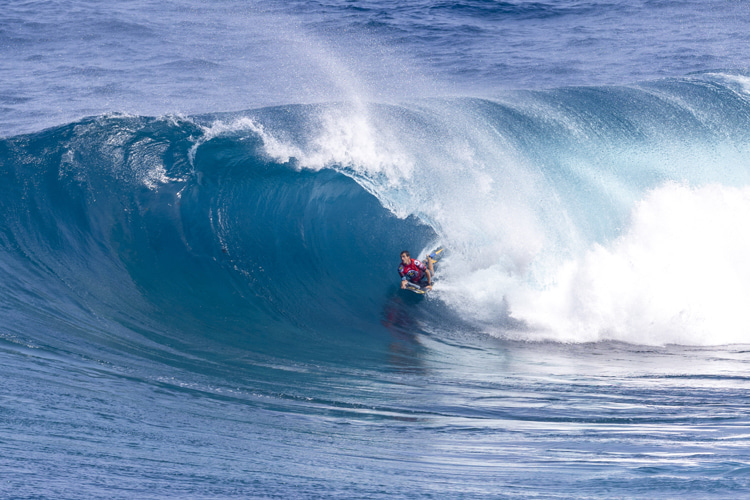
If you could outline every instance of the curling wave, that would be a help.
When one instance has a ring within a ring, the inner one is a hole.
[[[739,301],[750,294],[750,271],[743,257],[750,249],[750,130],[750,96],[745,75],[715,73],[625,87],[570,88],[539,92],[514,92],[491,99],[434,99],[391,105],[356,103],[288,106],[192,118],[100,116],[38,133],[5,139],[0,145],[3,214],[0,293],[9,313],[4,335],[34,342],[65,344],[56,333],[63,329],[104,349],[140,350],[170,361],[174,347],[184,354],[208,342],[287,357],[308,356],[352,347],[353,356],[368,354],[361,341],[393,326],[392,317],[417,318],[405,327],[427,331],[464,328],[517,339],[584,342],[612,339],[636,343],[720,344],[747,341],[750,323]],[[395,267],[400,249],[423,252],[438,242],[451,249],[441,268],[441,281],[429,300],[415,302],[398,292]],[[41,326],[38,334],[29,334],[28,322]]]

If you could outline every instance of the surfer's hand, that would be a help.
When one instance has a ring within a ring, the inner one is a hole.
[[[401,284],[401,288],[404,289],[406,288],[406,281],[403,281],[402,279]]]
[[[428,290],[432,290],[432,286],[433,285],[429,284],[424,287]]]

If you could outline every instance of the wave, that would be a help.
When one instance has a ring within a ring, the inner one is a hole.
[[[197,351],[219,352],[229,347],[261,355],[286,358],[326,356],[365,337],[380,326],[385,306],[397,295],[393,254],[403,245],[417,247],[436,237],[430,228],[414,218],[397,219],[349,177],[328,169],[321,172],[301,171],[267,160],[258,136],[207,133],[188,119],[105,116],[6,141],[2,145],[4,195],[0,203],[6,216],[3,226],[0,295],[13,313],[3,328],[4,337],[65,349],[83,340],[94,350],[134,353],[164,362],[186,362],[184,355]],[[358,349],[350,356],[367,356],[367,349]]]
[[[649,344],[719,344],[747,342],[748,317],[739,301],[750,293],[750,270],[743,257],[750,250],[749,79],[744,74],[712,73],[622,87],[568,88],[537,92],[512,92],[490,99],[463,98],[427,99],[389,105],[357,102],[286,106],[192,117],[99,116],[34,134],[12,137],[0,142],[0,173],[4,187],[0,202],[5,217],[0,235],[0,289],[7,315],[3,337],[63,347],[71,343],[60,331],[106,350],[133,352],[171,362],[184,362],[186,353],[232,349],[289,358],[337,355],[368,357],[367,340],[396,331],[429,333],[473,330],[512,339],[581,342],[609,340]],[[435,291],[424,301],[399,291],[395,268],[402,248],[422,254],[438,243],[449,247]]]

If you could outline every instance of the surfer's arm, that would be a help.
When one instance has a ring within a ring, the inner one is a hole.
[[[429,269],[426,269],[425,272],[427,276],[428,280],[428,284],[427,287],[431,289],[432,287],[432,275]]]

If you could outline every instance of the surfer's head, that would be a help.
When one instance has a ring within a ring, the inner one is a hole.
[[[410,264],[411,260],[409,251],[403,250],[400,255],[402,262],[406,265]]]

